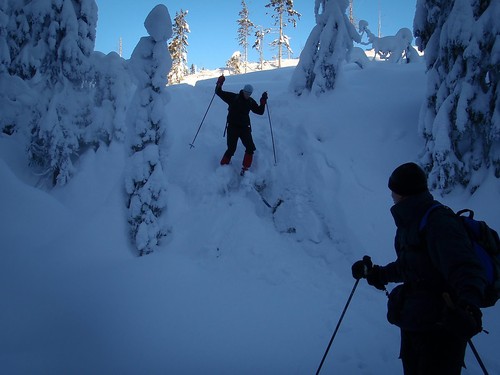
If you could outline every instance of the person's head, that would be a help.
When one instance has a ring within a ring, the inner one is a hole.
[[[245,97],[245,98],[249,98],[251,95],[253,91],[253,86],[249,84],[247,84],[243,87],[242,91]]]
[[[427,177],[423,169],[413,162],[405,163],[399,166],[394,170],[389,178],[388,186],[392,193],[392,197],[395,203],[397,203],[409,196],[419,194],[428,190],[427,183]]]

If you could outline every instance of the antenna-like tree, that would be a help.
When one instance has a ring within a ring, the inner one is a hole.
[[[266,34],[270,33],[271,29],[267,28],[266,29],[261,26],[259,26],[255,32],[255,35],[256,39],[252,47],[253,48],[254,48],[259,52],[259,56],[260,68],[262,71],[263,67],[264,56],[263,53],[263,44],[264,38]]]
[[[269,8],[273,8],[274,12],[272,16],[275,20],[275,25],[278,26],[278,38],[271,42],[272,46],[278,46],[278,66],[281,67],[281,62],[283,50],[283,44],[290,52],[289,38],[284,33],[284,29],[290,22],[295,28],[297,21],[296,16],[299,20],[302,15],[293,9],[293,0],[270,0],[270,2],[265,6]]]
[[[181,9],[176,15],[174,19],[173,32],[173,38],[168,47],[172,60],[172,67],[168,76],[168,83],[180,83],[184,76],[188,75],[187,58],[188,37],[187,35],[190,31],[189,26],[185,19],[187,15],[188,11],[184,11]]]
[[[237,22],[239,26],[238,31],[238,38],[237,36],[238,43],[243,49],[243,59],[245,74],[247,70],[248,56],[248,38],[251,34],[255,25],[250,21],[249,16],[249,12],[246,4],[244,0],[241,1],[242,8],[239,14],[240,17]]]

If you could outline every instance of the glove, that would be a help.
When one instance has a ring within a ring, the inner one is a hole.
[[[264,92],[261,97],[260,102],[261,105],[265,105],[267,102],[268,96],[267,92]]]
[[[351,269],[353,277],[357,280],[362,278],[366,278],[367,275],[371,269],[372,269],[373,265],[369,256],[364,256],[363,259],[358,261],[353,264]]]
[[[446,306],[443,316],[443,328],[461,338],[468,340],[478,333],[482,331],[482,314],[479,308],[474,305],[461,302],[456,306]]]
[[[223,84],[225,80],[225,76],[223,75],[221,75],[218,79],[216,85],[218,87],[222,87]]]
[[[368,284],[382,291],[386,289],[385,287],[388,283],[385,279],[383,272],[382,267],[378,266],[379,265],[374,265],[368,273],[366,277]]]

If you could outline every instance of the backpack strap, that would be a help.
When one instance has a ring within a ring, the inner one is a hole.
[[[423,231],[423,230],[427,224],[428,218],[432,211],[433,211],[437,208],[441,207],[445,207],[443,204],[439,203],[432,205],[425,213],[422,218],[419,225],[419,232]]]

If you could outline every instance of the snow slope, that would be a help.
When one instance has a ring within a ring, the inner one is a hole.
[[[417,135],[418,114],[425,88],[424,64],[401,65],[372,62],[363,71],[355,64],[346,65],[332,94],[295,97],[287,90],[293,67],[227,77],[224,90],[237,91],[246,83],[252,83],[256,100],[264,90],[269,92],[268,110],[263,116],[252,115],[253,133],[257,149],[251,170],[242,178],[238,176],[244,148],[240,144],[231,166],[218,166],[225,148],[224,127],[227,106],[215,96],[194,145],[189,148],[214,93],[215,78],[169,87],[170,101],[164,111],[168,121],[166,154],[169,201],[166,214],[170,229],[161,251],[138,259],[128,242],[124,187],[124,170],[127,152],[120,143],[81,156],[78,175],[65,187],[47,191],[38,188],[38,180],[25,168],[23,146],[15,136],[0,135],[0,237],[2,241],[2,260],[0,264],[0,373],[11,374],[314,374],[354,284],[350,271],[351,263],[368,253],[377,264],[392,261],[394,225],[389,210],[392,203],[386,180],[399,163],[415,160],[424,143]],[[386,295],[360,282],[321,373],[377,375],[400,374],[398,329],[385,321]],[[472,198],[458,190],[440,200],[454,208],[470,207],[499,230],[499,180],[490,177]],[[484,311],[484,325],[492,334],[476,336],[474,342],[491,374],[500,373],[497,350],[500,334],[498,306]],[[468,351],[466,375],[482,373],[472,354]],[[274,213],[264,204],[262,197],[271,204],[284,200]],[[274,160],[270,122],[273,130],[277,164]],[[260,194],[253,188],[256,184],[262,188]]]

